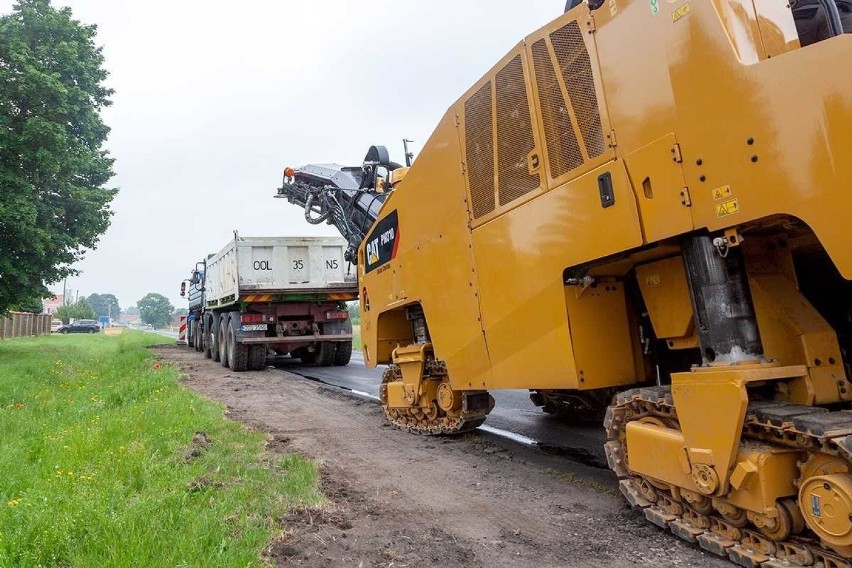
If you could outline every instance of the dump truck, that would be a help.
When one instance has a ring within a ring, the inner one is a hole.
[[[565,14],[525,38],[451,106],[410,169],[365,160],[356,198],[382,195],[382,205],[357,250],[364,358],[367,365],[389,364],[379,393],[387,419],[402,429],[426,435],[462,433],[481,424],[494,406],[491,389],[529,389],[540,404],[585,417],[603,414],[608,462],[626,499],[652,523],[743,566],[850,567],[852,549],[852,246],[846,222],[852,213],[852,125],[852,21],[848,2],[829,0],[570,1]],[[347,218],[347,196],[331,184],[318,184],[309,203]],[[304,184],[295,170],[278,192],[288,196]]]
[[[234,371],[261,370],[264,366],[268,355],[289,355],[309,364],[324,366],[349,364],[352,351],[352,327],[346,303],[357,298],[356,270],[343,258],[348,245],[340,237],[243,237],[235,232],[234,238],[220,251],[199,262],[181,286],[181,296],[189,295],[188,345]]]

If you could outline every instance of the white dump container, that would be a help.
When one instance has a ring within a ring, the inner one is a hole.
[[[273,296],[357,292],[356,269],[344,260],[344,253],[348,245],[344,239],[336,237],[244,237],[238,235],[220,251],[207,260],[205,288],[206,307],[210,308],[226,306],[259,295]]]

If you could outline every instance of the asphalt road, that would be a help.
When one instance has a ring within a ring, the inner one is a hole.
[[[533,405],[526,390],[492,391],[496,403],[485,424],[485,429],[494,428],[499,430],[501,435],[519,435],[533,440],[543,451],[558,454],[593,467],[607,468],[603,447],[606,438],[601,424],[574,424],[562,418],[549,415]],[[344,367],[323,367],[303,366],[298,359],[282,358],[275,361],[276,367],[305,377],[375,397],[378,392],[384,366],[372,369],[365,367],[362,352],[354,351],[350,364]]]
[[[150,333],[153,333],[176,339],[178,338],[178,333],[176,332],[165,330],[144,330]]]

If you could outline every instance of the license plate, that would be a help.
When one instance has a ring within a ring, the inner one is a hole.
[[[268,326],[265,324],[252,324],[248,325],[241,325],[241,331],[247,332],[254,331],[266,331]]]

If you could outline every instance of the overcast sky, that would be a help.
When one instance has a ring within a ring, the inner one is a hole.
[[[186,307],[179,295],[179,284],[198,260],[224,246],[235,229],[248,236],[337,235],[333,227],[307,225],[299,208],[273,198],[284,167],[327,162],[359,165],[370,144],[385,144],[397,161],[403,162],[402,138],[414,139],[417,152],[447,108],[522,38],[561,14],[564,0],[369,0],[348,2],[337,0],[264,0],[229,2],[214,0],[53,0],[56,6],[71,6],[76,19],[98,26],[98,43],[104,47],[109,86],[117,91],[103,117],[112,130],[107,146],[116,161],[112,185],[120,189],[111,228],[77,267],[82,275],[69,280],[69,287],[81,294],[114,293],[123,308],[134,304],[149,291],[163,293],[178,307]],[[0,13],[9,13],[14,2],[0,0]]]

